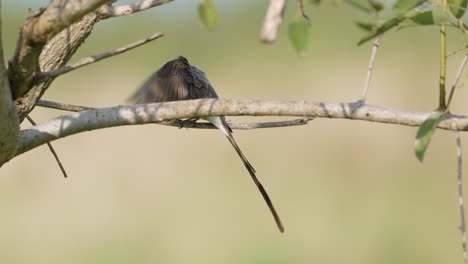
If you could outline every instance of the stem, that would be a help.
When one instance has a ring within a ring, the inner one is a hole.
[[[446,108],[446,93],[445,89],[446,75],[446,25],[441,23],[440,28],[440,69],[439,90],[439,105],[438,109],[441,110],[445,110]],[[446,1],[443,2],[446,3]]]
[[[446,82],[446,58],[447,60],[446,51],[446,26],[443,22],[440,26],[440,67],[439,90],[439,105],[438,110],[443,111],[447,110],[446,109],[446,88],[445,90]],[[448,0],[443,0],[442,3],[442,8],[445,12],[446,11],[448,4]]]
[[[462,246],[464,263],[467,264],[468,262],[467,252],[466,239],[466,233],[465,214],[463,194],[462,163],[462,159],[461,142],[459,132],[455,129],[456,142],[457,148],[457,176],[458,194],[459,198],[460,220],[460,229],[462,241]]]

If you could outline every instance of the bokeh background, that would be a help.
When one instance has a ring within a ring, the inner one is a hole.
[[[338,263],[462,263],[462,258],[456,178],[455,140],[453,133],[437,130],[423,164],[417,161],[412,150],[417,128],[349,120],[317,119],[306,126],[235,132],[235,137],[269,192],[286,226],[285,234],[279,233],[267,208],[245,169],[228,142],[218,131],[183,129],[153,125],[114,128],[79,134],[53,142],[70,176],[64,180],[47,147],[41,147],[15,158],[0,169],[0,263]],[[219,95],[225,98],[295,99],[331,102],[354,101],[361,96],[372,44],[355,46],[364,33],[354,25],[354,21],[366,19],[365,15],[345,5],[336,5],[326,2],[310,10],[312,21],[309,48],[299,59],[287,39],[287,22],[296,15],[296,4],[290,3],[275,45],[260,45],[258,38],[268,1],[220,1],[215,1],[221,19],[215,32],[207,32],[197,20],[197,1],[178,1],[134,15],[100,22],[73,60],[119,47],[159,31],[167,33],[165,37],[142,47],[62,76],[56,80],[44,98],[69,103],[100,107],[121,104],[148,76],[165,62],[183,54],[207,72]],[[368,99],[370,104],[402,109],[428,111],[437,105],[439,36],[437,27],[420,27],[393,31],[385,35],[378,54]],[[25,1],[7,1],[3,3],[3,34],[6,56],[10,58],[28,7],[34,9],[47,4],[47,0]],[[459,89],[454,97],[453,112],[466,115],[467,90]],[[38,122],[65,113],[37,107],[31,115]],[[449,28],[449,52],[466,43],[458,31]],[[448,84],[452,83],[462,55],[450,56],[448,64]],[[234,122],[276,120],[281,118],[230,118]],[[464,154],[468,154],[466,136],[462,135]]]

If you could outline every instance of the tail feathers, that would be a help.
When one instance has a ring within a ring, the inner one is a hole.
[[[249,172],[249,173],[251,177],[261,194],[263,198],[267,204],[273,216],[277,226],[281,233],[285,232],[284,231],[284,226],[267,192],[257,177],[255,173],[255,171],[249,162],[245,157],[235,141],[231,134],[230,133],[227,137],[234,148],[244,163],[245,166]]]
[[[237,144],[231,133],[231,130],[229,126],[226,122],[224,116],[210,116],[204,118],[207,120],[217,127],[217,128],[223,132],[230,142],[243,162],[253,180],[264,199],[268,206],[273,216],[277,226],[280,232],[284,233],[284,227],[282,222],[268,194],[263,186],[256,176],[255,171],[253,167],[244,155]]]
[[[240,157],[243,161],[248,170],[252,170],[255,174],[256,171],[247,159],[243,154],[235,141],[232,135],[232,131],[231,129],[225,120],[224,116],[212,116],[204,118],[207,120],[217,127],[229,140]]]

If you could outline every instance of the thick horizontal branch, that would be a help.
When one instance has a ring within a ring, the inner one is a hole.
[[[281,121],[266,122],[252,123],[235,123],[227,122],[232,129],[247,130],[263,128],[270,128],[283,127],[303,125],[307,124],[312,118],[305,117],[296,119]],[[94,109],[96,109],[91,107],[78,105],[66,104],[52,101],[44,100],[40,100],[37,102],[37,106],[54,109],[75,112],[79,112]],[[157,124],[172,126],[183,128],[210,129],[217,129],[213,124],[206,122],[199,122],[188,120],[177,120],[164,121]]]
[[[410,126],[419,126],[433,112],[419,112],[391,109],[357,103],[330,103],[303,101],[265,100],[202,99],[201,99],[197,100],[134,105],[125,105],[108,108],[95,109],[63,116],[47,121],[31,128],[22,130],[20,134],[20,141],[17,155],[54,140],[82,132],[111,127],[129,125],[153,123],[177,119],[215,115],[234,116],[304,116],[314,118],[338,118],[362,120],[374,122],[387,123]],[[449,115],[441,122],[438,127],[443,129],[452,130],[456,128],[460,131],[468,131],[468,116],[461,116]]]

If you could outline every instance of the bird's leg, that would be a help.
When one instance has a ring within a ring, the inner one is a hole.
[[[186,124],[190,124],[194,126],[197,121],[198,120],[200,119],[196,117],[192,118],[190,118],[178,120],[179,122],[179,129],[183,128]]]

